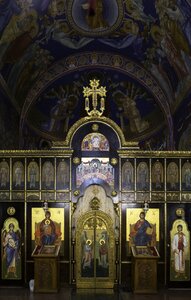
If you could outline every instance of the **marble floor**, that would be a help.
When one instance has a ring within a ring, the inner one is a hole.
[[[68,288],[63,288],[57,293],[51,294],[39,293],[35,293],[31,292],[26,288],[0,288],[0,300],[183,300],[191,300],[191,290],[159,290],[157,294],[148,294],[142,295],[138,294],[134,294],[130,292],[123,289],[119,289],[118,291],[96,289],[98,290],[75,290]]]

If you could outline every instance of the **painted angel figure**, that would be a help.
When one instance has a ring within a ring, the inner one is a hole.
[[[19,271],[20,251],[20,234],[19,230],[15,231],[15,225],[11,222],[8,227],[8,231],[5,229],[2,234],[3,257],[5,260],[3,276],[5,280],[7,278],[12,279],[19,279]]]

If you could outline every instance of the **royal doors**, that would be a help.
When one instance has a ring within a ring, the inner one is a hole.
[[[82,215],[78,222],[77,226],[76,241],[76,267],[77,272],[76,277],[77,288],[113,288],[114,280],[115,244],[113,226],[113,222],[111,218],[106,213],[97,210],[93,210]]]

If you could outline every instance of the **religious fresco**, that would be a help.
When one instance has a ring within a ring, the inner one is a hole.
[[[171,231],[170,232],[171,253],[170,258],[170,280],[173,281],[189,281],[190,279],[190,232],[188,229],[188,225],[185,221],[181,219],[178,219],[173,222]]]
[[[129,75],[127,72],[125,77],[119,70],[111,70],[113,64],[110,62],[106,71],[105,62],[104,63],[104,70],[101,72],[97,67],[95,71],[84,72],[79,70],[77,71],[78,75],[78,80],[73,80],[73,74],[64,76],[64,71],[62,71],[62,84],[56,87],[49,86],[36,101],[29,103],[33,99],[28,100],[26,109],[27,119],[45,138],[49,137],[50,141],[54,137],[61,139],[65,138],[69,129],[80,117],[84,117],[85,113],[84,109],[83,88],[85,82],[89,83],[89,79],[98,78],[101,85],[103,81],[107,91],[107,95],[105,101],[105,110],[104,114],[112,119],[119,125],[126,138],[138,140],[143,138],[145,139],[157,134],[164,127],[166,122],[160,107],[164,105],[164,109],[169,110],[161,99],[157,99],[151,95],[152,91],[145,93],[143,83],[147,78],[142,79],[142,83],[133,84],[124,79]],[[172,120],[169,119],[167,127],[170,131]],[[116,76],[117,72],[121,78],[120,84]],[[158,91],[157,97],[162,97],[162,93]],[[99,55],[98,58],[101,62],[102,55]],[[144,113],[140,113],[144,107]],[[115,59],[112,55],[110,59]],[[89,59],[90,54],[86,56]],[[125,60],[123,63],[125,69]],[[163,141],[158,142],[163,144]],[[67,85],[65,82],[67,79]],[[34,121],[35,114],[35,123]]]
[[[68,3],[68,8],[69,20],[76,30],[83,34],[87,34],[91,36],[110,34],[114,30],[117,25],[118,27],[123,18],[122,1],[120,0],[111,0],[109,6],[107,0],[98,0],[94,1],[88,0],[85,2],[82,0],[78,1],[76,0],[70,1]]]
[[[105,157],[99,158],[87,158],[83,157],[81,161],[81,164],[77,166],[76,171],[76,186],[78,187],[86,181],[89,180],[89,181],[93,181],[95,183],[100,181],[98,180],[102,180],[104,181],[111,186],[114,186],[114,170],[113,166],[109,163],[109,158],[103,158]]]
[[[78,104],[79,88],[75,83],[70,82],[69,84],[65,85],[66,84],[55,86],[48,90],[42,95],[38,101],[37,105],[33,106],[31,109],[29,117],[30,121],[35,114],[35,123],[36,123],[35,127],[42,131],[47,132],[50,136],[54,136],[61,137],[65,136],[69,129],[70,120],[74,118],[74,110]],[[40,113],[39,115],[38,110]]]
[[[1,144],[0,148],[3,149],[13,149],[18,148],[18,144],[19,136],[18,132],[19,130],[18,118],[18,114],[15,109],[15,106],[11,104],[17,102],[15,101],[10,101],[9,96],[5,96],[5,92],[0,86],[0,99],[1,97],[0,106],[0,128],[1,140]]]
[[[0,94],[2,98],[3,119],[0,129],[3,137],[5,125],[12,138],[5,138],[2,147],[11,148],[19,147],[24,148],[30,147],[34,149],[39,148],[41,139],[63,139],[75,119],[77,110],[83,117],[82,111],[77,109],[82,106],[81,87],[87,84],[90,79],[82,78],[78,71],[83,64],[85,72],[91,69],[99,68],[100,73],[110,63],[109,72],[113,73],[108,79],[110,90],[108,95],[113,95],[113,112],[110,117],[117,122],[125,133],[127,138],[138,140],[143,148],[157,150],[172,149],[175,144],[176,149],[189,150],[188,139],[190,135],[189,122],[190,83],[191,65],[190,53],[191,41],[190,33],[191,25],[191,4],[189,0],[167,1],[169,0],[155,1],[86,0],[52,1],[46,0],[42,2],[34,1],[9,0],[0,2],[0,10],[2,14],[0,25],[0,71],[1,75]],[[26,97],[36,84],[38,92],[43,77],[44,85],[38,96],[38,100],[34,97],[30,105]],[[157,94],[157,84],[166,96],[160,104],[152,97]],[[134,73],[126,80],[121,72],[115,72],[127,67],[129,75],[132,69]],[[144,71],[153,78],[146,80],[140,87],[140,77],[144,77]],[[9,114],[8,105],[11,105],[11,121],[9,125],[5,124]],[[170,142],[169,132],[173,133],[173,124],[175,136]],[[156,81],[152,87],[153,95],[149,90],[152,79]],[[21,113],[20,133],[17,112]],[[61,72],[62,67],[67,68],[67,75]],[[91,51],[91,58],[86,56],[87,51]],[[104,52],[99,59],[100,48]],[[54,66],[56,66],[58,77],[54,72]],[[83,57],[78,54],[83,48]],[[129,60],[123,66],[124,58]],[[126,85],[131,85],[127,90]],[[154,127],[156,132],[151,132]],[[67,76],[72,78],[68,81]],[[12,125],[17,123],[16,128]]]
[[[109,143],[106,137],[103,135],[99,133],[91,133],[84,137],[84,138],[82,142],[81,150],[84,151],[109,151]]]
[[[1,231],[1,243],[2,247],[1,254],[1,259],[2,263],[1,268],[1,275],[2,279],[7,280],[20,280],[21,278],[21,260],[22,256],[21,251],[22,235],[18,220],[12,217],[10,217],[4,221],[3,227]]]

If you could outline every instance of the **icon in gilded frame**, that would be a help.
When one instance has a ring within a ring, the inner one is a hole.
[[[142,162],[138,162],[137,167],[137,190],[144,191],[144,190],[148,190],[149,188],[149,170],[148,163],[144,161],[140,161]]]
[[[125,190],[133,190],[134,188],[134,170],[133,161],[131,160],[127,160],[123,163],[122,168],[122,189]]]
[[[50,160],[46,160],[42,162],[42,189],[50,190],[54,188],[54,166],[52,161]]]
[[[12,189],[17,190],[25,189],[24,188],[24,162],[20,161],[16,161],[13,163],[12,178]]]
[[[182,173],[181,182],[182,186],[182,190],[186,191],[190,191],[191,189],[191,164],[189,160],[187,159],[188,160],[183,160],[182,162],[181,175]]]
[[[163,164],[161,160],[157,159],[152,161],[151,174],[152,190],[157,191],[163,190],[164,188],[164,169]]]
[[[39,183],[40,179],[39,166],[38,162],[36,160],[32,159],[33,160],[29,161],[27,168],[27,189],[32,190],[40,189],[39,188]]]
[[[9,189],[10,187],[10,172],[9,161],[5,159],[3,159],[0,163],[0,189],[5,190]]]
[[[167,190],[173,191],[175,190],[179,190],[179,173],[178,160],[173,160],[175,161],[171,161],[167,162]]]

